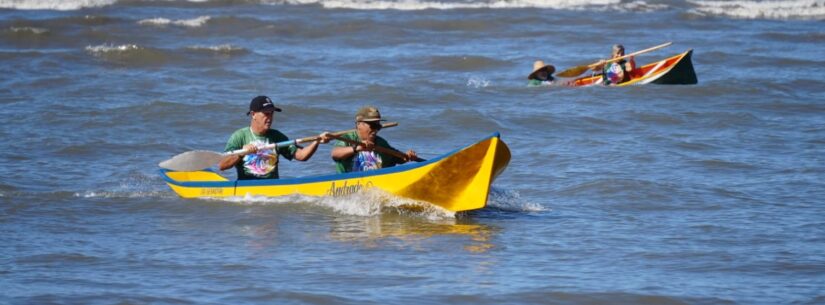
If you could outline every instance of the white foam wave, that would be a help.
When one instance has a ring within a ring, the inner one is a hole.
[[[104,54],[110,52],[123,52],[144,49],[139,46],[134,44],[116,45],[106,44],[95,46],[88,46],[84,49],[88,52],[94,55],[99,55]]]
[[[381,10],[416,10],[437,9],[441,10],[458,9],[479,9],[488,8],[492,9],[513,8],[539,8],[562,9],[575,9],[620,4],[622,0],[496,0],[474,1],[467,0],[459,1],[438,1],[404,0],[393,1],[389,0],[287,0],[285,1],[268,1],[274,3],[303,4],[319,5],[325,8],[336,9]]]
[[[0,8],[24,10],[76,10],[84,8],[99,7],[111,5],[117,2],[117,0],[0,0]]]
[[[208,46],[198,46],[200,45],[186,47],[189,49],[197,51],[203,50],[213,52],[226,54],[242,52],[246,52],[245,48],[234,46],[230,44],[220,44],[222,45]]]
[[[207,23],[211,18],[211,16],[198,16],[200,17],[189,19],[176,20],[172,20],[165,18],[158,18],[146,19],[138,21],[138,24],[142,25],[163,26],[171,25],[187,27],[200,27]]]
[[[15,33],[30,33],[37,34],[37,35],[46,33],[50,32],[48,30],[43,28],[29,27],[13,27],[9,28],[9,31]]]
[[[825,0],[803,0],[781,1],[709,1],[689,0],[688,2],[698,6],[690,11],[702,15],[714,15],[745,19],[804,19],[825,20]]]
[[[156,198],[173,197],[168,191],[87,191],[85,192],[77,192],[73,194],[74,197],[83,198],[151,198]]]

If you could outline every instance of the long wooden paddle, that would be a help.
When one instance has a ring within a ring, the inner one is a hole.
[[[566,78],[575,77],[580,75],[595,66],[601,63],[601,61],[590,64],[578,66],[573,67],[563,71],[556,74],[557,77],[562,77]],[[660,49],[668,46],[672,44],[672,42],[668,42],[663,44],[659,45],[635,52],[622,56],[605,60],[604,59],[604,63],[608,63],[620,60],[626,58],[645,53]]]
[[[388,154],[400,159],[405,160],[407,159],[407,155],[398,151],[391,149],[386,148],[379,146],[374,146],[373,150],[383,153]],[[353,145],[358,145],[362,143],[346,138],[344,138],[338,135],[330,135],[330,137]],[[411,161],[423,162],[427,160],[417,157]]]
[[[222,153],[203,150],[188,151],[177,155],[169,159],[159,163],[159,167],[176,171],[194,171],[208,168],[217,163],[225,157],[232,155],[241,155],[246,154],[246,150],[240,149],[238,150]],[[258,149],[275,149],[290,145],[296,145],[302,143],[315,141],[319,139],[319,136],[313,136],[298,139],[285,141],[264,146]],[[328,134],[332,137],[335,137],[355,131],[355,129],[339,131]],[[391,122],[382,124],[382,128],[387,128],[397,126],[398,122]]]

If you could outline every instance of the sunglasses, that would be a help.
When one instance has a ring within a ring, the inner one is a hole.
[[[364,123],[370,126],[371,129],[379,130],[382,128],[382,124],[378,122],[368,122],[362,121],[362,123]]]

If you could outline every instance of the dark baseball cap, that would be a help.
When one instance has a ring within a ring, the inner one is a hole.
[[[257,96],[251,100],[249,110],[247,113],[248,116],[252,112],[280,112],[283,110],[273,105],[272,101],[269,97],[265,96]]]

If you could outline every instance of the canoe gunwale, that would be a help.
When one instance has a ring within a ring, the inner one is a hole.
[[[160,175],[167,183],[181,187],[200,188],[243,187],[266,186],[282,186],[321,182],[377,176],[412,170],[433,164],[449,157],[465,149],[477,144],[488,140],[492,138],[500,138],[500,132],[494,132],[491,135],[473,143],[453,150],[441,155],[423,162],[407,162],[406,164],[375,170],[367,171],[304,177],[280,179],[243,180],[209,181],[182,182],[171,178],[167,173],[175,171],[164,169],[160,169]],[[204,171],[215,172],[210,169],[204,169]]]

